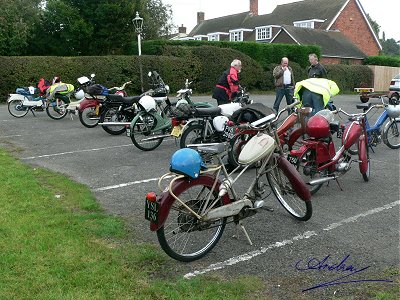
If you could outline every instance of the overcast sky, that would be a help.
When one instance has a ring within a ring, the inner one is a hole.
[[[179,26],[182,24],[187,27],[188,34],[192,28],[196,25],[197,19],[197,12],[201,11],[205,12],[205,18],[209,19],[242,12],[249,10],[249,0],[161,0],[165,4],[171,4],[173,12],[174,24]],[[381,27],[379,32],[385,31],[386,39],[393,38],[398,42],[400,39],[400,32],[397,19],[400,19],[399,0],[360,0],[364,9]],[[259,14],[266,14],[272,12],[276,5],[299,1],[300,0],[259,0]]]

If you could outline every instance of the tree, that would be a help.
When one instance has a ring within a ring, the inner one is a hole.
[[[373,30],[378,38],[379,38],[380,28],[381,27],[377,22],[372,19],[368,13],[367,14],[367,18]]]
[[[400,47],[392,37],[391,39],[387,39],[387,40],[382,42],[382,50],[383,54],[388,55],[399,56],[400,54]]]
[[[8,0],[0,0],[0,55],[22,55],[27,53],[28,46],[32,40],[34,40],[33,26],[39,19],[41,0],[16,0],[12,1]]]

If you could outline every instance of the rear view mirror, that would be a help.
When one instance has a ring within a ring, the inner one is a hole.
[[[94,78],[95,76],[95,74],[93,72],[91,75],[91,78]]]
[[[151,77],[152,76],[152,72],[150,70],[148,73],[148,77]]]

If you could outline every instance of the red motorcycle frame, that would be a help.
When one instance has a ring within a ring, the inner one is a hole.
[[[370,174],[370,164],[365,117],[373,108],[382,108],[381,104],[372,106],[364,113],[350,114],[340,109],[331,113],[342,113],[349,117],[349,123],[344,127],[344,131],[342,135],[342,146],[336,151],[331,135],[321,138],[315,138],[311,137],[302,141],[302,146],[298,149],[291,150],[287,159],[297,167],[301,175],[312,178],[309,182],[311,195],[316,193],[324,183],[331,180],[335,180],[341,175],[347,172],[350,168],[351,163],[355,161],[359,163],[359,170],[363,177],[364,181],[368,181]],[[352,160],[349,150],[352,145],[357,145],[358,151],[358,160]],[[331,132],[341,130],[341,126],[335,122],[330,124],[331,128]]]

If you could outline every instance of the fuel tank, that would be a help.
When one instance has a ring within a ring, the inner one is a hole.
[[[273,152],[275,148],[275,140],[270,136],[266,134],[257,134],[250,139],[243,148],[239,155],[238,160],[240,164],[251,164],[267,156]]]

